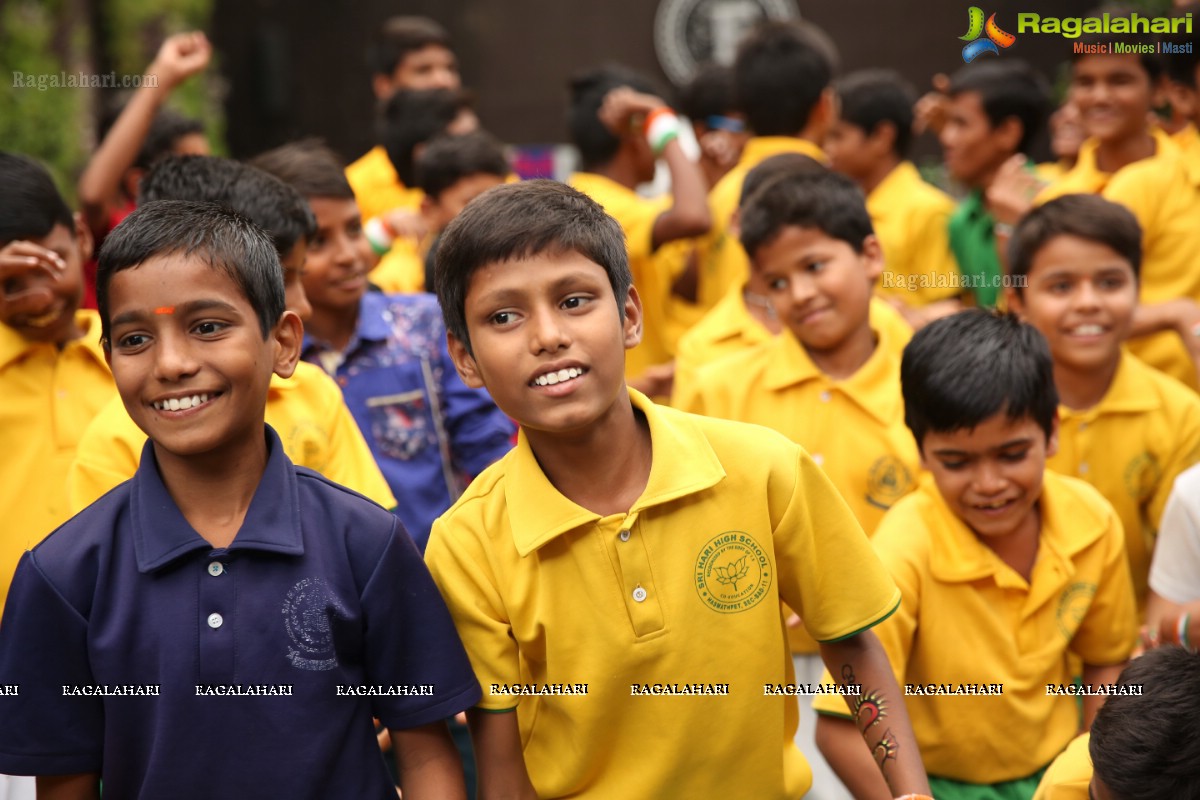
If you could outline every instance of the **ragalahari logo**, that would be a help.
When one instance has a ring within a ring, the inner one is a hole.
[[[1016,41],[1015,36],[1003,30],[996,24],[994,13],[988,17],[985,24],[983,11],[978,7],[973,6],[968,9],[969,19],[968,31],[960,40],[969,42],[962,50],[963,62],[969,63],[979,56],[985,53],[999,54],[1001,48],[1007,49]],[[979,38],[985,33],[987,38]]]

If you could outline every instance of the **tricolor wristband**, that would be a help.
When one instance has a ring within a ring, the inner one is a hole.
[[[1183,613],[1178,620],[1177,635],[1179,645],[1190,652],[1196,652],[1189,639],[1190,613]]]
[[[679,120],[673,111],[665,106],[653,110],[646,116],[643,128],[643,132],[647,141],[656,157],[661,156],[670,142],[679,136],[681,128]]]
[[[376,255],[382,256],[390,250],[395,238],[394,233],[381,217],[373,217],[364,226],[363,231],[372,249]]]

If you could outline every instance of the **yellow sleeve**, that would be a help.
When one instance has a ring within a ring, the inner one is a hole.
[[[1032,800],[1089,800],[1089,786],[1091,781],[1093,770],[1088,748],[1090,734],[1084,733],[1073,741],[1049,766],[1043,776],[1034,795]]]
[[[930,208],[916,218],[913,235],[916,245],[911,251],[914,261],[914,271],[930,276],[944,275],[948,277],[941,288],[936,287],[937,281],[917,294],[921,302],[926,304],[959,296],[962,292],[949,277],[958,275],[960,271],[949,244],[948,227],[952,206],[942,209]]]
[[[1080,657],[1085,665],[1105,666],[1119,664],[1128,658],[1138,634],[1138,622],[1136,604],[1130,570],[1125,550],[1123,529],[1116,513],[1109,505],[1105,510],[1108,523],[1104,534],[1089,547],[1098,549],[1095,555],[1101,561],[1094,597],[1070,643],[1069,649]],[[1092,555],[1085,552],[1076,557],[1086,558]]]
[[[118,396],[96,415],[85,431],[78,444],[75,457],[67,476],[68,505],[72,514],[77,513],[123,482],[133,477],[138,467],[146,436],[129,417]]]
[[[1157,532],[1164,511],[1176,479],[1180,473],[1200,461],[1200,405],[1195,402],[1194,396],[1189,392],[1179,420],[1173,420],[1170,429],[1172,447],[1169,458],[1162,466],[1161,476],[1147,509],[1150,522]]]
[[[498,587],[498,580],[481,542],[479,532],[471,529],[452,511],[434,522],[425,555],[427,565],[445,601],[479,682],[485,691],[478,707],[490,711],[505,711],[517,707],[511,697],[491,694],[487,688],[492,684],[512,684],[521,682],[519,653]]]
[[[900,601],[900,593],[872,548],[868,539],[846,503],[823,472],[806,452],[799,450],[800,458],[793,477],[788,504],[775,528],[774,539],[781,598],[800,615],[809,634],[819,642],[839,641],[876,625],[895,611]]]
[[[379,468],[357,424],[342,400],[340,392],[334,383],[333,388],[338,391],[336,401],[330,404],[328,421],[321,427],[329,431],[329,456],[322,474],[333,481],[348,487],[388,509],[395,509],[397,502]]]

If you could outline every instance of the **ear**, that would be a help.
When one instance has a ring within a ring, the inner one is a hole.
[[[885,156],[894,152],[897,135],[897,129],[894,123],[890,121],[881,121],[868,138],[868,143],[872,151],[878,156]]]
[[[1025,313],[1023,297],[1013,286],[1009,285],[1004,287],[1004,297],[1008,309],[1024,319]]]
[[[884,259],[882,249],[876,236],[872,234],[866,237],[863,241],[861,257],[872,285],[877,281],[882,273],[884,265]]]
[[[1016,153],[1024,133],[1024,127],[1021,121],[1015,117],[1007,117],[998,124],[993,130],[993,135],[997,137],[1003,149],[1011,153]]]
[[[75,236],[81,260],[81,263],[87,261],[92,257],[94,250],[94,238],[90,229],[84,220],[82,213],[76,211],[73,215]]]
[[[293,311],[285,310],[269,336],[273,339],[274,353],[273,373],[282,378],[289,378],[293,374],[300,356],[303,338],[303,325],[299,316]]]
[[[372,90],[377,100],[381,102],[386,101],[396,90],[390,75],[376,74],[372,78]]]
[[[635,287],[631,285],[624,303],[624,321],[623,325],[624,335],[624,346],[626,350],[634,348],[642,341],[643,333],[643,309],[640,297]]]
[[[477,363],[465,344],[453,334],[447,331],[447,347],[456,370],[463,383],[473,389],[484,388],[485,385]]]
[[[826,87],[821,93],[817,102],[814,106],[804,127],[800,133],[802,137],[819,143],[824,140],[826,134],[838,117],[840,108],[837,96],[832,87]]]

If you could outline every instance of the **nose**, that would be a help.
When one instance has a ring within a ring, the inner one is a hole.
[[[1091,281],[1082,281],[1072,297],[1072,306],[1077,310],[1092,310],[1099,307],[1099,295]]]
[[[530,333],[530,349],[533,354],[551,353],[566,348],[570,343],[570,336],[561,318],[549,308],[533,314],[528,325]]]
[[[802,308],[817,295],[815,280],[806,272],[793,277],[789,285],[790,292],[786,295],[794,308]]]
[[[444,67],[437,69],[434,78],[434,87],[438,88],[454,90],[458,89],[460,85],[460,77],[457,71],[448,67]]]
[[[198,369],[198,363],[191,345],[186,334],[167,331],[160,333],[155,349],[155,376],[163,382],[177,382],[195,373]]]
[[[308,299],[301,281],[297,280],[287,287],[285,301],[286,307],[297,314],[302,321],[306,321],[311,317],[313,309]]]
[[[984,497],[1000,494],[1006,487],[1007,483],[999,464],[991,459],[983,459],[977,466],[974,477],[975,491]]]

